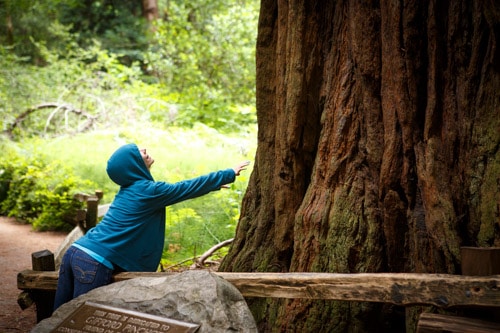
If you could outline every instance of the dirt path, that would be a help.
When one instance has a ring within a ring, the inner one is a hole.
[[[17,298],[21,291],[17,287],[17,273],[22,270],[31,268],[31,253],[47,249],[54,253],[66,236],[66,233],[54,232],[34,232],[29,225],[21,224],[10,218],[0,217],[0,332],[4,333],[23,332],[29,332],[36,324],[36,314],[34,305],[24,311],[17,305]]]

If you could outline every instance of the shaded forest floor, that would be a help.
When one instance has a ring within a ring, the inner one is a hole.
[[[34,305],[23,311],[17,303],[17,298],[21,291],[17,287],[17,273],[25,269],[31,269],[31,253],[47,249],[54,253],[68,233],[60,232],[36,232],[32,230],[31,225],[22,224],[11,218],[0,217],[0,332],[4,333],[23,332],[29,332],[36,324],[36,311]]]

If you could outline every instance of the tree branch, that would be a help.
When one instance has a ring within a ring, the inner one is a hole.
[[[87,117],[87,122],[81,131],[84,131],[91,127],[97,117],[90,114],[82,110],[74,108],[74,107],[68,104],[52,103],[43,103],[28,109],[17,116],[13,122],[9,124],[4,132],[12,139],[12,133],[16,127],[18,127],[22,121],[23,121],[31,114],[37,111],[50,108],[54,108],[55,109],[49,116],[46,122],[45,129],[46,130],[52,119],[57,112],[61,110],[66,110],[66,112],[70,112],[74,113],[79,116]]]
[[[231,239],[226,240],[215,245],[208,250],[200,256],[198,260],[195,259],[193,264],[191,265],[190,269],[193,269],[203,267],[205,260],[212,256],[214,252],[215,252],[221,248],[226,246],[232,243],[234,239],[235,238],[231,238]]]

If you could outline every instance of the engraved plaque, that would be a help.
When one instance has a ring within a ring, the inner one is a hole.
[[[91,302],[85,302],[51,332],[62,333],[113,333],[117,332],[126,333],[189,333],[198,331],[199,325],[153,315],[125,309],[118,308]]]

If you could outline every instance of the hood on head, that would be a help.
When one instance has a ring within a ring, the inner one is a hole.
[[[117,149],[111,156],[108,161],[106,170],[111,180],[121,186],[127,186],[139,180],[154,180],[144,162],[137,146],[138,145],[131,143],[133,144],[127,144]]]

